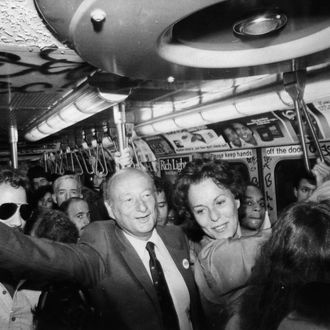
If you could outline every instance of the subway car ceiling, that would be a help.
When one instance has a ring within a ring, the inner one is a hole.
[[[285,73],[299,73],[294,82],[305,101],[317,129],[318,139],[330,140],[330,4],[326,1],[256,1],[182,0],[178,1],[66,0],[2,0],[0,4],[0,80],[1,84],[0,103],[2,118],[0,122],[0,155],[8,156],[11,145],[17,141],[20,157],[58,148],[61,143],[79,148],[85,140],[107,136],[117,139],[116,124],[123,122],[133,124],[137,134],[147,142],[156,155],[198,152],[236,148],[283,145],[299,143],[299,139],[292,96],[287,91]],[[224,132],[225,126],[238,121],[251,129],[257,138],[257,145],[234,146]]]

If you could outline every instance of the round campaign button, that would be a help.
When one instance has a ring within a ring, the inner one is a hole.
[[[189,262],[186,258],[184,259],[183,259],[182,263],[184,268],[187,269],[189,268]]]

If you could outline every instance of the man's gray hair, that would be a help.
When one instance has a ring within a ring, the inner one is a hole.
[[[77,188],[81,194],[82,185],[80,180],[78,176],[73,174],[67,174],[69,175],[64,175],[59,177],[54,181],[53,186],[54,193],[56,193],[58,190],[61,183],[62,182],[66,180],[71,179],[77,182]]]

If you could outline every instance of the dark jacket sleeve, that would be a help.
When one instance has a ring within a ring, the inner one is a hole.
[[[37,279],[44,282],[69,281],[76,282],[86,287],[91,286],[98,281],[104,272],[104,263],[101,254],[87,241],[77,244],[65,244],[51,241],[46,239],[31,237],[0,223],[0,269],[8,271],[17,277],[32,280]],[[89,232],[88,237],[93,237],[96,233],[94,226],[89,226]]]

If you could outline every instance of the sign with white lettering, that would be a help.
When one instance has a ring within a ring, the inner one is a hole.
[[[185,156],[181,157],[177,157],[163,158],[158,159],[160,173],[162,177],[165,176],[172,182],[174,182],[176,178],[176,177],[180,172],[192,158],[191,156]]]

